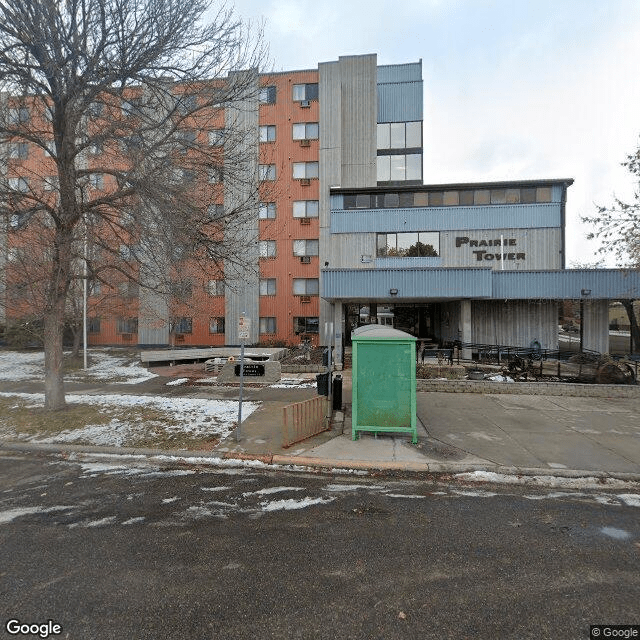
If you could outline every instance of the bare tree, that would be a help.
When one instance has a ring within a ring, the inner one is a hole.
[[[232,11],[222,6],[210,22],[203,22],[204,13],[212,9],[208,0],[0,0],[0,144],[7,161],[0,177],[0,206],[6,222],[6,303],[12,279],[23,294],[20,305],[38,310],[44,321],[45,367],[45,407],[57,410],[65,405],[62,365],[62,339],[65,314],[73,282],[86,277],[109,288],[141,286],[160,294],[169,294],[178,274],[218,273],[227,280],[251,267],[257,247],[256,209],[260,194],[257,149],[258,66],[265,61],[265,51],[260,30],[254,32],[235,18]]]
[[[593,226],[594,230],[587,235],[587,239],[596,239],[600,241],[601,245],[597,253],[604,256],[612,253],[619,265],[634,269],[640,269],[640,183],[635,194],[635,200],[629,204],[615,197],[613,206],[599,206],[595,215],[582,217],[582,221]],[[634,351],[640,351],[640,318],[636,315],[634,300],[619,300],[624,307],[629,320]],[[626,167],[636,180],[640,179],[640,148],[627,157],[627,161],[621,164]]]

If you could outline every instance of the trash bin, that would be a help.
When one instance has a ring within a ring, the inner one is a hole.
[[[317,394],[320,396],[328,396],[329,392],[329,373],[325,373],[316,375],[317,389]]]
[[[333,381],[332,387],[332,391],[333,399],[332,406],[333,410],[340,411],[342,408],[342,375],[336,375]]]

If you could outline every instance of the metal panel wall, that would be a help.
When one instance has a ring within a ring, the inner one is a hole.
[[[380,84],[377,88],[378,98],[378,122],[390,122],[423,121],[423,107],[422,103],[423,85],[422,81]]]
[[[377,67],[377,83],[380,84],[405,82],[418,81],[422,81],[422,60],[418,61],[419,62],[391,65],[381,65]]]
[[[490,230],[499,229],[526,229],[561,226],[561,207],[556,202],[532,205],[500,205],[465,207],[454,206],[444,207],[425,207],[386,209],[339,210],[331,211],[331,233],[356,233],[374,230],[380,232],[433,230],[440,231],[456,229]]]
[[[584,348],[602,353],[609,353],[609,313],[607,300],[589,300],[584,302],[583,311],[583,344]]]
[[[554,301],[541,302],[537,301],[521,301],[517,300],[500,302],[482,301],[472,301],[472,342],[486,344],[499,344],[507,346],[529,347],[533,341],[537,340],[543,349],[558,349],[558,331],[557,327],[558,309],[558,303]]]
[[[551,299],[555,300],[568,299],[640,299],[640,270],[575,270],[553,271],[494,271],[493,297],[500,299]]]
[[[434,299],[484,297],[491,297],[491,269],[341,269],[341,270],[322,270],[323,290],[323,297],[329,299],[377,300],[396,301],[417,299]],[[398,290],[395,294],[391,290]]]
[[[452,267],[490,267],[496,270],[560,269],[562,264],[561,243],[561,228],[525,229],[498,229],[488,230],[465,230],[442,232],[440,236],[440,250],[443,266]],[[505,245],[500,246],[501,237]],[[478,243],[471,247],[471,241]]]
[[[259,340],[259,278],[258,255],[258,216],[257,203],[255,217],[247,223],[245,231],[247,255],[253,267],[239,273],[236,266],[229,261],[225,261],[225,280],[229,281],[230,286],[225,289],[225,344],[239,344],[238,331],[238,323],[240,315],[245,314],[251,321],[251,331],[249,345]],[[252,182],[258,178],[258,153],[257,136],[253,141],[251,135],[243,136],[243,140],[246,145],[247,164],[241,168],[243,174],[231,184],[225,181],[224,200],[227,207],[241,206],[249,200],[254,189]],[[258,76],[255,71],[247,71],[242,73],[252,74],[256,89],[253,96],[231,110],[227,109],[225,115],[225,121],[234,127],[257,132],[259,116],[257,94]],[[236,166],[232,173],[237,174],[239,170]]]

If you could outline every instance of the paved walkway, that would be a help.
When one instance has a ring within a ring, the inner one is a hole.
[[[640,480],[640,399],[592,398],[498,394],[478,394],[419,392],[417,398],[419,443],[413,446],[408,435],[397,436],[364,434],[356,442],[351,439],[350,408],[351,394],[349,371],[344,374],[343,398],[347,407],[343,428],[326,432],[286,449],[281,446],[282,406],[315,396],[315,389],[247,389],[247,399],[260,401],[262,406],[243,422],[239,441],[234,433],[205,455],[230,456],[258,456],[279,463],[435,472],[482,470],[528,474],[577,475],[607,475]],[[237,388],[165,387],[166,380],[156,380],[133,386],[128,391],[201,397],[237,398]],[[24,383],[1,384],[3,390],[19,387],[26,391]],[[68,391],[74,392],[74,385],[67,385]],[[99,391],[108,393],[110,389],[103,387]],[[123,392],[125,386],[119,386],[117,392]],[[180,376],[177,367],[173,375]]]

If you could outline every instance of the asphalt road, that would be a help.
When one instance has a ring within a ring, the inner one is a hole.
[[[246,469],[210,470],[163,468],[137,460],[131,465],[116,465],[108,458],[93,462],[55,457],[6,453],[0,457],[0,606],[3,637],[41,637],[9,635],[6,621],[60,624],[62,633],[48,637],[81,639],[336,638],[513,638],[586,639],[590,624],[640,624],[640,497],[622,488],[616,491],[547,490],[346,475],[327,476]]]

